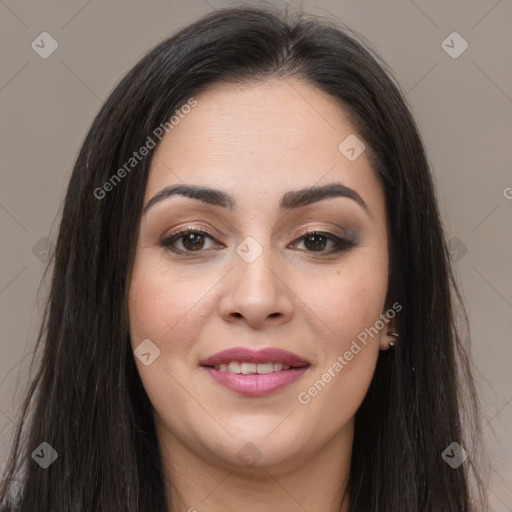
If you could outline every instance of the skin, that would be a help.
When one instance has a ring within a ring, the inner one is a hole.
[[[130,330],[133,349],[147,338],[159,348],[161,354],[148,367],[135,359],[142,382],[152,403],[167,485],[169,511],[316,511],[329,512],[348,511],[349,499],[346,487],[350,470],[354,418],[371,382],[379,352],[388,348],[396,318],[370,340],[352,360],[306,404],[299,403],[298,394],[309,389],[350,347],[364,329],[374,325],[387,308],[388,264],[387,217],[382,189],[364,153],[351,162],[338,150],[338,144],[355,131],[341,108],[330,96],[297,79],[279,78],[242,85],[216,84],[195,97],[198,104],[166,135],[153,154],[144,205],[165,186],[185,183],[219,188],[235,196],[239,206],[233,211],[183,196],[174,196],[152,206],[142,218],[129,295]],[[308,371],[290,386],[264,397],[246,397],[218,385],[199,365],[199,361],[223,349],[241,346],[255,348],[278,347],[292,352],[311,362]],[[277,209],[281,196],[287,191],[339,181],[357,191],[367,205],[369,214],[352,199],[335,197],[282,213]],[[320,250],[300,236],[304,228],[318,229],[341,237],[351,232],[359,245],[345,251],[332,254],[333,243],[327,240]],[[204,239],[198,253],[189,239],[179,238],[173,246],[187,252],[181,256],[160,245],[160,240],[187,225],[200,230],[209,229],[217,236]],[[260,244],[263,253],[249,264],[236,253],[235,248],[249,235]],[[236,455],[249,442],[260,459],[250,466]]]

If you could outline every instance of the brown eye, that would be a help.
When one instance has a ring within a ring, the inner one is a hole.
[[[160,243],[161,246],[178,253],[189,252],[198,252],[204,249],[206,239],[215,240],[212,235],[205,231],[187,228],[164,238]],[[176,242],[181,242],[182,248],[175,246]]]
[[[347,250],[357,246],[357,243],[346,239],[341,238],[333,234],[319,231],[308,231],[297,240],[303,240],[306,248],[307,252],[317,252],[331,254]],[[330,241],[331,242],[333,249],[329,251],[324,250]]]
[[[316,251],[320,251],[324,250],[329,240],[328,238],[322,235],[312,234],[304,237],[304,243],[305,247],[309,250]]]
[[[204,242],[204,235],[199,233],[190,232],[182,236],[182,243],[184,247],[188,250],[194,251],[203,248]]]

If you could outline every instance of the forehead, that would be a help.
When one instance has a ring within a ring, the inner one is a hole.
[[[287,191],[339,181],[356,190],[377,216],[384,216],[382,190],[364,151],[352,162],[340,148],[340,143],[357,134],[346,113],[332,97],[309,84],[290,78],[277,78],[264,81],[241,84],[227,83],[214,84],[194,97],[198,104],[179,118],[179,122],[166,134],[154,153],[146,190],[145,203],[163,187],[181,183],[202,185],[225,190],[235,196],[241,204],[256,204],[257,197],[259,207],[269,208]]]

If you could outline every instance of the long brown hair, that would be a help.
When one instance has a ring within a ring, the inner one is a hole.
[[[127,295],[151,153],[101,199],[94,194],[147,140],[148,136],[190,97],[216,82],[262,79],[275,76],[300,78],[338,100],[367,146],[374,172],[379,178],[385,194],[389,222],[390,272],[388,303],[399,302],[403,307],[399,319],[400,342],[396,349],[380,354],[371,386],[356,415],[350,479],[351,512],[365,505],[378,512],[477,512],[484,510],[484,485],[468,447],[480,440],[479,408],[473,381],[468,347],[462,342],[455,326],[456,311],[462,303],[453,276],[431,174],[419,132],[403,94],[385,63],[363,38],[347,27],[305,14],[253,8],[220,9],[196,21],[155,47],[123,78],[98,113],[79,153],[68,187],[54,257],[51,289],[35,350],[43,353],[24,402],[0,496],[2,511],[101,512],[162,512],[166,511],[163,474],[150,404],[136,369],[129,339]],[[469,450],[470,459],[454,469],[443,460],[442,452],[454,441]],[[45,470],[33,461],[30,454],[44,441],[58,452],[58,460]]]

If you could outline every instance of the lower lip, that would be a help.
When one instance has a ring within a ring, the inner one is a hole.
[[[264,396],[280,390],[294,382],[298,379],[308,370],[309,366],[297,368],[291,368],[287,370],[265,374],[238,374],[217,370],[211,367],[203,367],[215,381],[227,388],[237,393],[248,396]]]

